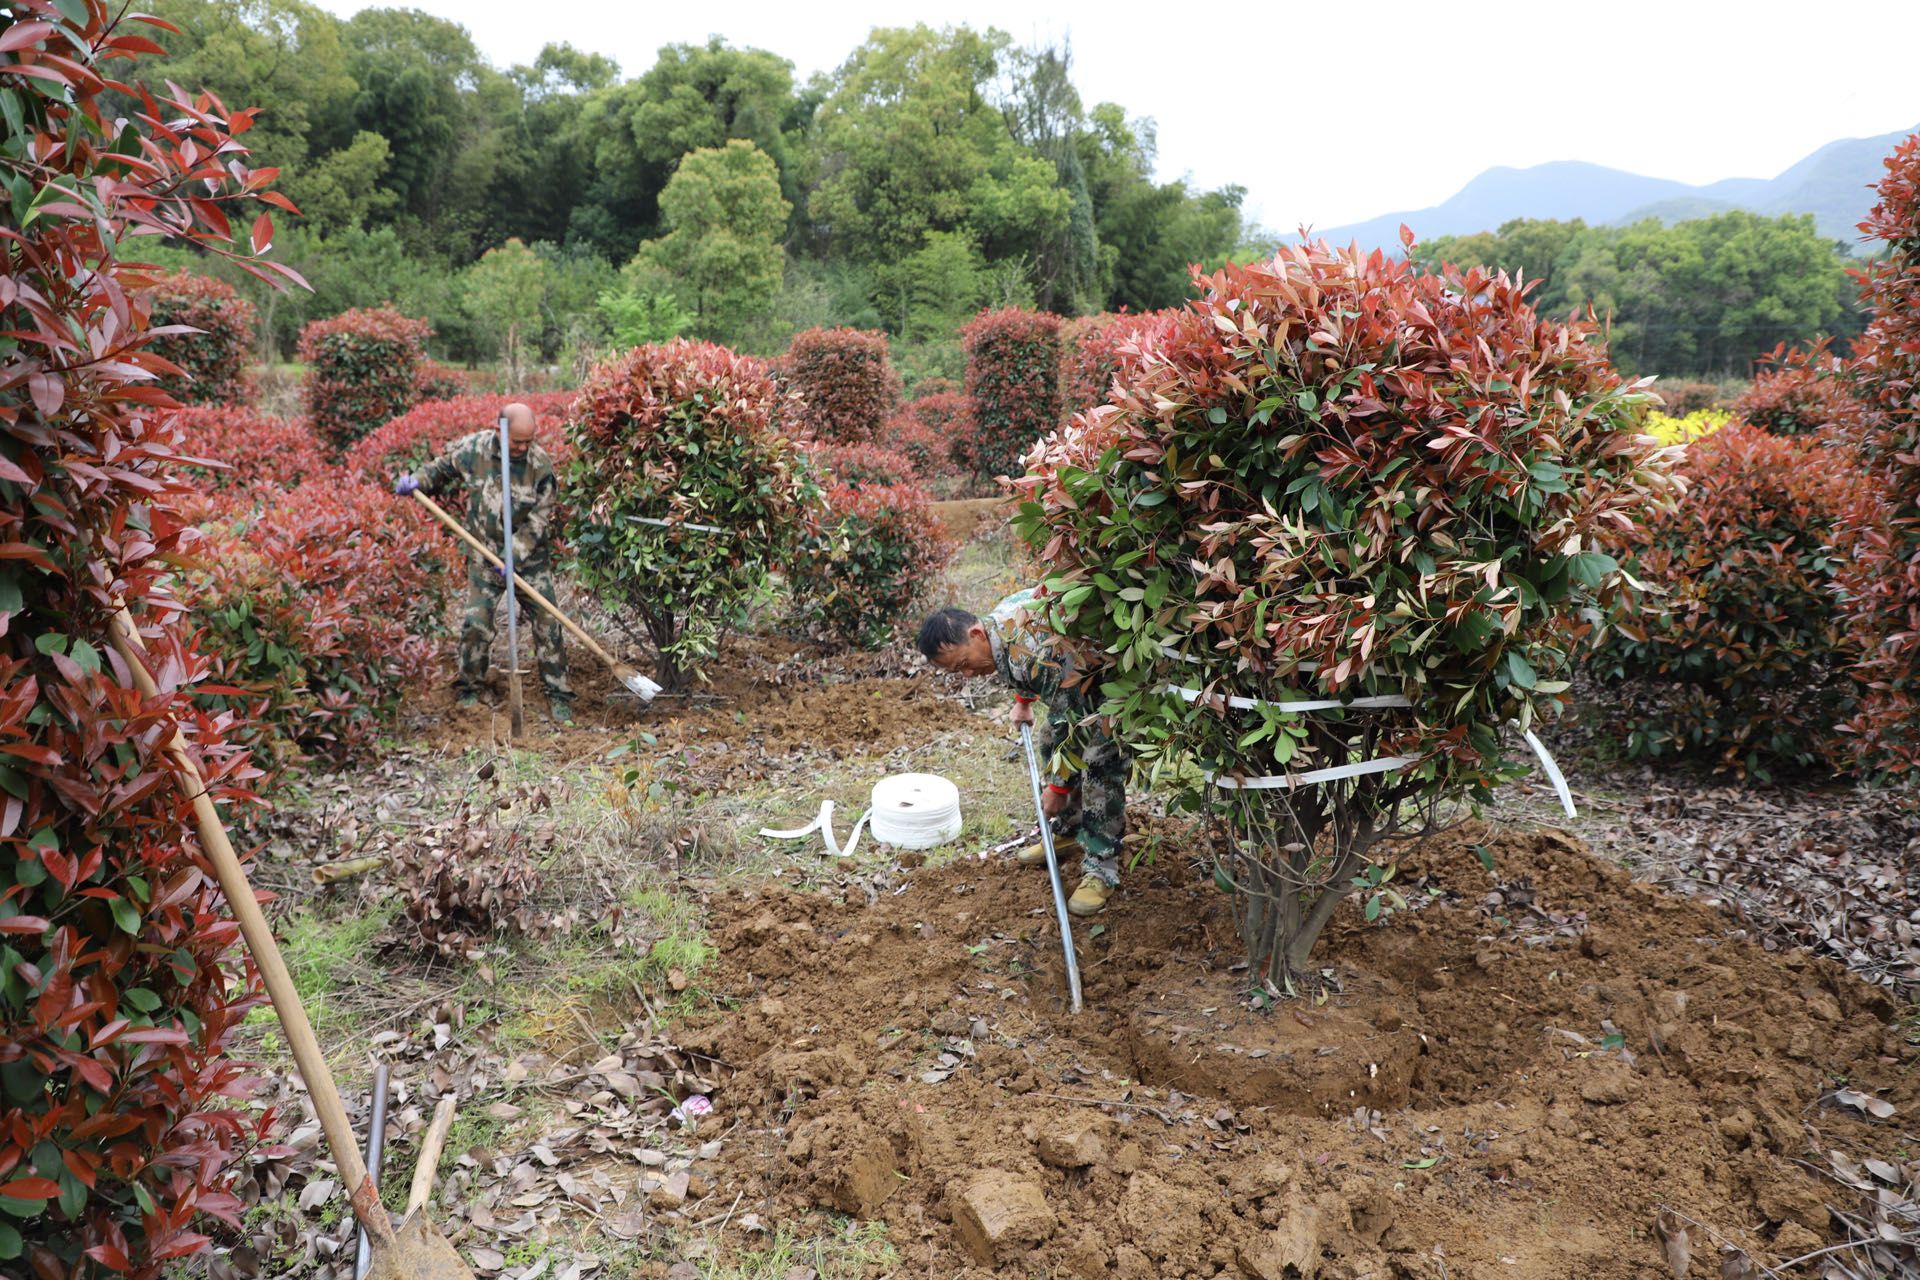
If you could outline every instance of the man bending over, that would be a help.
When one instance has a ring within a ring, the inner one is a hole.
[[[928,616],[919,633],[918,646],[931,662],[947,671],[968,676],[996,675],[1016,694],[1011,719],[1015,726],[1034,723],[1032,702],[1045,701],[1057,767],[1071,769],[1064,747],[1073,728],[1088,720],[1079,770],[1055,774],[1042,791],[1043,807],[1059,836],[1055,849],[1062,855],[1079,851],[1083,875],[1067,906],[1074,915],[1085,916],[1102,911],[1118,884],[1125,831],[1125,785],[1129,762],[1126,754],[1097,719],[1089,721],[1091,692],[1076,675],[1072,654],[1061,638],[1046,628],[1040,610],[1028,608],[1035,594],[1029,589],[1006,598],[985,619],[953,607]],[[1045,865],[1044,845],[1037,842],[1015,856],[1021,865]]]

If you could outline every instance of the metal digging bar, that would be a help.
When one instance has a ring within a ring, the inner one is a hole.
[[[515,585],[511,483],[510,431],[507,414],[502,411],[498,420],[500,451],[503,535],[503,572],[506,590],[509,658],[509,695],[511,736],[517,740],[524,736],[524,715],[517,640],[517,594]]]
[[[1077,1014],[1082,1011],[1082,988],[1067,904],[1050,822],[1044,810],[1041,775],[1030,724],[1022,724],[1020,728],[1028,766],[1033,798],[1040,829],[1062,941],[1070,994],[1070,1013]]]

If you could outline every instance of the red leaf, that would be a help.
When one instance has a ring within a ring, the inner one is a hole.
[[[59,1195],[60,1189],[57,1182],[43,1177],[31,1177],[0,1184],[0,1197],[26,1200],[49,1199]]]
[[[254,252],[259,253],[265,252],[272,242],[274,227],[270,212],[263,211],[254,221],[251,232],[251,239]]]
[[[64,400],[64,382],[55,375],[42,371],[29,375],[28,382],[33,402],[44,416],[51,417],[58,412]]]
[[[131,1262],[124,1250],[118,1246],[110,1243],[102,1243],[85,1250],[87,1257],[114,1272],[123,1273],[131,1270]]]
[[[55,32],[52,24],[42,21],[34,21],[17,24],[8,28],[4,33],[0,33],[0,52],[11,52],[32,46]]]
[[[44,932],[49,926],[50,922],[46,919],[38,916],[17,915],[0,919],[0,933],[35,934]]]

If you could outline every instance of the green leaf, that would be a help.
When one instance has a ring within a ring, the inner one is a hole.
[[[25,606],[20,587],[16,579],[10,576],[0,576],[0,612],[11,614],[21,612]]]
[[[1418,1160],[1403,1163],[1402,1167],[1411,1170],[1423,1170],[1435,1167],[1444,1158],[1436,1155]]]
[[[142,917],[140,912],[136,906],[123,897],[117,897],[111,900],[111,909],[116,923],[121,930],[131,935],[137,935],[140,929]]]
[[[9,1224],[0,1223],[0,1259],[10,1260],[19,1258],[22,1254],[24,1246],[23,1238],[18,1230]]]
[[[1514,685],[1524,690],[1532,690],[1536,687],[1537,675],[1533,668],[1517,650],[1507,650],[1506,661],[1509,676]]]
[[[141,1013],[150,1014],[160,1009],[164,1003],[160,996],[146,988],[137,987],[128,989],[122,993],[122,1001]]]
[[[67,637],[63,634],[55,632],[44,632],[36,636],[34,643],[36,650],[43,655],[66,654]]]
[[[1214,881],[1216,888],[1223,893],[1232,894],[1235,890],[1234,884],[1223,866],[1216,864],[1214,870]]]
[[[71,649],[70,656],[82,670],[91,674],[98,674],[101,670],[101,655],[90,643],[83,639],[75,639]]]
[[[1480,844],[1472,845],[1472,850],[1486,870],[1490,873],[1495,870],[1495,862],[1493,854],[1487,846]]]
[[[1569,557],[1569,567],[1572,577],[1582,585],[1592,588],[1600,586],[1607,576],[1619,570],[1618,562],[1607,554],[1596,552],[1582,552]]]
[[[1381,895],[1375,894],[1368,899],[1365,905],[1363,914],[1366,920],[1370,922],[1376,921],[1381,914],[1383,903]]]
[[[1311,413],[1317,411],[1319,404],[1317,395],[1311,388],[1296,393],[1295,402],[1301,410]]]

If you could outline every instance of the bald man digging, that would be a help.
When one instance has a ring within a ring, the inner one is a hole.
[[[555,599],[549,543],[559,487],[550,457],[537,442],[540,429],[535,413],[524,403],[507,405],[515,569],[519,576],[550,600]],[[458,438],[416,475],[401,475],[394,492],[403,497],[418,491],[433,496],[458,483],[467,490],[466,525],[480,541],[496,549],[503,544],[499,433],[492,427]],[[462,705],[476,705],[483,689],[495,630],[495,614],[505,590],[504,573],[473,552],[468,557],[469,592],[461,629],[456,691]],[[541,609],[528,609],[523,599],[520,616],[524,627],[530,624],[553,719],[560,724],[571,720],[571,700],[560,624]]]

